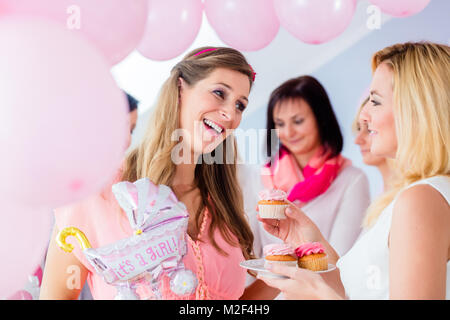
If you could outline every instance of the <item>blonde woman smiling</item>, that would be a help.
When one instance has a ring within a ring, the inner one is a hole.
[[[367,122],[372,138],[370,151],[374,154],[395,159],[393,186],[369,207],[365,220],[366,231],[347,254],[340,258],[335,251],[324,239],[317,228],[300,209],[290,206],[286,211],[289,218],[285,221],[264,220],[265,229],[296,247],[303,242],[318,241],[322,243],[331,263],[337,264],[338,268],[325,282],[319,275],[300,268],[276,267],[272,271],[287,275],[290,280],[263,279],[267,284],[280,289],[288,299],[341,299],[347,297],[351,299],[450,299],[450,106],[450,46],[431,43],[404,43],[385,48],[374,55],[372,62],[374,72],[370,92],[370,104],[363,109],[360,118]]]
[[[248,96],[254,80],[254,72],[242,54],[234,49],[206,47],[192,51],[176,64],[161,90],[154,113],[142,142],[127,157],[122,171],[117,180],[135,181],[146,176],[155,184],[164,184],[170,186],[179,200],[186,204],[189,214],[187,252],[183,259],[184,266],[196,274],[198,281],[196,292],[191,295],[177,296],[168,289],[168,281],[163,281],[161,290],[165,299],[239,299],[244,292],[246,271],[239,266],[239,262],[252,257],[253,236],[244,214],[242,194],[236,176],[236,163],[208,164],[200,159],[204,156],[213,154],[221,147],[224,159],[236,158],[236,142],[226,143],[229,139],[234,139],[232,132],[239,124],[243,113],[248,103]],[[59,249],[54,240],[58,230],[72,225],[83,231],[94,247],[99,247],[129,236],[132,232],[125,214],[118,205],[109,186],[101,193],[80,203],[55,210],[56,224],[48,254],[40,297],[44,299],[77,299],[81,288],[69,289],[66,284],[68,277],[66,271],[69,266],[79,267],[81,287],[87,279],[94,299],[113,299],[117,289],[105,283],[85,259],[78,247],[69,255]],[[172,151],[181,143],[184,157],[191,161],[175,164]],[[178,141],[173,141],[173,132],[181,130],[187,134]],[[141,298],[147,297],[143,292]]]

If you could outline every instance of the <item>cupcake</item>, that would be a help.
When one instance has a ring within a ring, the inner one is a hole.
[[[259,216],[262,218],[277,219],[285,219],[286,217],[284,211],[290,205],[286,201],[286,194],[284,191],[275,189],[269,190],[265,189],[259,193],[260,201],[258,201]]]
[[[295,249],[295,253],[298,258],[298,266],[301,268],[308,269],[314,271],[323,271],[328,269],[328,259],[326,254],[324,248],[321,243],[317,242],[313,242],[311,243],[306,243],[302,245]]]
[[[280,264],[292,266],[297,266],[297,259],[294,248],[286,244],[271,244],[264,246],[263,251],[265,261],[265,267],[269,264]]]

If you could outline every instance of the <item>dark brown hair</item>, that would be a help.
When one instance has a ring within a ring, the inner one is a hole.
[[[342,151],[343,145],[343,137],[339,125],[328,96],[324,88],[317,79],[311,76],[301,76],[286,81],[273,91],[269,99],[267,114],[267,156],[271,157],[283,147],[280,142],[279,148],[275,150],[270,147],[274,146],[271,142],[273,138],[271,129],[275,129],[273,113],[275,106],[281,102],[291,99],[302,99],[306,101],[310,107],[316,119],[320,139],[322,144],[327,150],[331,150],[330,158],[336,156]]]

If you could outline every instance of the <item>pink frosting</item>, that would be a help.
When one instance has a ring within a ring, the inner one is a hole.
[[[324,253],[324,248],[321,243],[317,242],[314,242],[310,243],[306,243],[301,245],[297,248],[295,250],[295,254],[300,258],[304,256],[310,255],[313,254]]]
[[[293,248],[290,246],[286,244],[269,244],[265,246],[264,246],[263,250],[264,256],[271,255],[290,255],[295,256],[295,252]]]
[[[285,191],[274,189],[265,189],[259,192],[259,196],[261,200],[279,200],[281,201],[286,199],[287,195]]]

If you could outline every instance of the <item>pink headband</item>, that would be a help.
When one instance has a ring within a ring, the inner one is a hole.
[[[205,49],[200,51],[193,55],[196,56],[202,54],[206,52],[213,51],[217,50],[217,48],[207,48],[209,49]],[[250,68],[252,71],[252,80],[254,83],[256,74],[254,71],[251,65],[249,63]]]
[[[199,52],[198,52],[193,56],[196,56],[206,52],[211,51],[217,50],[217,48],[207,48],[209,49],[205,49]]]
[[[256,74],[254,71],[251,65],[249,64],[250,67],[252,71],[253,77],[252,75],[252,80],[254,83]]]

